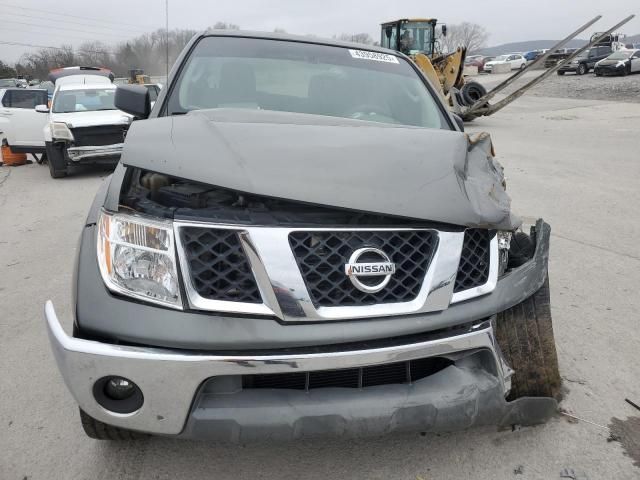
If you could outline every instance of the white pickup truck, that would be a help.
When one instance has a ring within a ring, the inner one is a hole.
[[[132,117],[117,109],[114,105],[116,86],[107,78],[95,75],[74,75],[57,79],[50,109],[47,105],[38,105],[35,110],[47,119],[41,132],[43,136],[51,177],[58,178],[66,176],[69,168],[79,164],[107,164],[114,165],[118,162],[122,149],[122,145]]]

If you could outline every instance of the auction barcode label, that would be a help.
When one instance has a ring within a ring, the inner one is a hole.
[[[399,62],[396,56],[377,52],[359,50],[349,49],[350,54],[354,58],[390,63],[394,63],[398,64]]]

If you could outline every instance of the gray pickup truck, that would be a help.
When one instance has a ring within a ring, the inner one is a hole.
[[[320,435],[361,436],[404,430],[435,431],[462,429],[481,424],[536,424],[556,412],[560,383],[550,314],[547,269],[550,227],[541,220],[525,229],[510,207],[503,174],[487,134],[468,136],[411,59],[391,50],[305,37],[243,32],[214,31],[195,36],[178,59],[153,108],[144,86],[119,86],[115,106],[134,116],[117,169],[96,196],[81,234],[73,288],[75,318],[71,335],[65,332],[50,301],[45,304],[46,323],[56,361],[68,387],[79,406],[82,425],[90,438],[127,439],[149,434],[234,441],[288,439]]]

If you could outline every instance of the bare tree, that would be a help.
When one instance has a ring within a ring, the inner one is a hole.
[[[454,25],[449,25],[447,31],[447,36],[440,39],[441,44],[444,52],[453,52],[459,47],[465,47],[468,52],[474,52],[486,46],[489,35],[485,28],[478,24],[467,22]]]
[[[359,43],[367,45],[373,45],[374,41],[370,34],[366,33],[357,33],[351,34],[347,33],[343,33],[339,35],[334,35],[333,38],[338,40]]]
[[[232,23],[222,22],[218,21],[220,22],[216,22],[213,26],[212,29],[221,30],[238,30],[241,28],[237,25]]]

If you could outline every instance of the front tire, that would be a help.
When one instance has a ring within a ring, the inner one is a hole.
[[[81,422],[84,432],[91,438],[99,440],[110,440],[114,441],[131,440],[140,440],[148,437],[149,435],[142,433],[116,427],[104,423],[93,418],[81,409],[79,409]]]
[[[583,75],[587,73],[588,71],[587,67],[585,64],[581,64],[578,66],[577,73],[579,75]]]
[[[62,178],[67,175],[67,171],[64,148],[57,147],[50,142],[46,142],[46,157],[51,177],[55,179]]]
[[[533,295],[524,301],[505,311],[498,314],[496,322],[496,334],[498,342],[506,361],[515,372],[512,377],[512,388],[508,400],[514,400],[521,397],[550,397],[560,399],[561,380],[559,370],[551,316],[549,284],[548,276],[541,288]]]

